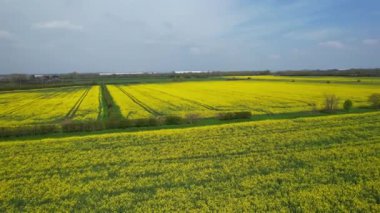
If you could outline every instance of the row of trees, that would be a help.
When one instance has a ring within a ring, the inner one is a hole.
[[[326,112],[335,112],[338,108],[339,103],[339,99],[335,94],[331,94],[329,95],[325,95],[324,110]],[[368,100],[373,108],[380,108],[380,93],[374,93],[368,97]],[[349,99],[348,99],[343,102],[343,109],[347,111],[350,111],[353,106],[353,102]]]

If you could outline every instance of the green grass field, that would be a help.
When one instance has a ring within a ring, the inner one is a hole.
[[[100,211],[285,211],[353,211],[376,212],[380,211],[380,124],[380,112],[372,113],[271,121],[250,122],[182,129],[149,131],[126,133],[108,133],[93,135],[1,141],[0,147],[0,211],[89,211],[94,208]]]

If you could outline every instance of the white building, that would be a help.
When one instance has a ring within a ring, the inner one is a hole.
[[[175,74],[180,74],[195,73],[207,73],[210,71],[174,71]]]

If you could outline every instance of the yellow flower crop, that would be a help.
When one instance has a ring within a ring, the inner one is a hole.
[[[98,117],[100,109],[99,110],[100,104],[99,100],[100,90],[100,86],[92,86],[85,98],[83,100],[75,114],[74,119],[75,120],[96,120]]]
[[[2,93],[0,95],[1,104],[0,105],[0,126],[3,127],[25,125],[57,122],[63,120],[67,114],[73,107],[86,90],[84,87],[61,87],[63,88],[44,89],[21,91]]]
[[[123,132],[41,139],[29,139],[5,141],[0,142],[0,211],[5,212],[50,212],[75,211],[160,212],[165,211],[188,212],[192,211],[241,212],[245,211],[272,212],[348,212],[352,211],[379,212],[380,207],[377,201],[380,191],[380,136],[380,111],[353,115],[343,115],[286,120],[250,122],[181,129],[172,129],[136,132]]]
[[[368,106],[367,100],[369,95],[380,90],[380,84],[327,84],[307,82],[255,81],[208,81],[206,82],[164,83],[156,84],[143,84],[123,86],[108,86],[113,97],[125,116],[133,112],[136,117],[146,117],[150,115],[156,115],[150,111],[165,115],[183,115],[189,113],[196,113],[204,117],[213,116],[217,113],[223,111],[250,111],[255,114],[287,113],[292,112],[309,111],[316,107],[321,108],[325,94],[336,94],[342,102],[346,99],[351,99],[355,106]],[[120,88],[129,94],[133,94],[133,100],[127,95],[117,88]],[[137,99],[137,103],[132,101]]]

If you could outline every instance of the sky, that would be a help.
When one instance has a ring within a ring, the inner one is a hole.
[[[0,0],[0,74],[9,73],[61,73],[77,71],[82,72],[169,72],[175,70],[274,70],[370,68],[380,67],[380,0],[194,0],[56,0],[52,1],[42,0]]]

